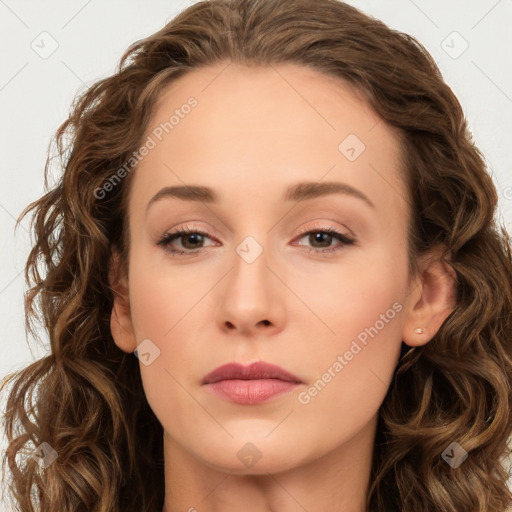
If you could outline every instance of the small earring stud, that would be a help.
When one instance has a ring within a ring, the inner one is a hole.
[[[422,334],[424,331],[424,329],[422,328],[416,328],[414,332],[418,334]]]

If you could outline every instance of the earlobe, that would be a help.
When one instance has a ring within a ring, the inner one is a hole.
[[[456,303],[456,292],[457,282],[456,273],[443,256],[443,247],[437,246],[419,261],[419,270],[416,282],[413,289],[410,293],[406,309],[406,320],[403,327],[402,340],[408,345],[414,347],[426,344],[434,337],[443,323],[453,310]]]
[[[128,283],[126,272],[121,269],[120,255],[116,252],[113,252],[109,270],[109,282],[113,295],[113,304],[110,321],[111,333],[115,343],[122,350],[129,353],[133,352],[137,346],[131,318],[131,312],[129,300]]]

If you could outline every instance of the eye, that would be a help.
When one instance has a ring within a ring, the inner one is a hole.
[[[176,255],[193,254],[197,253],[199,249],[203,248],[206,239],[211,239],[208,234],[192,228],[185,227],[170,233],[166,233],[156,244],[163,247],[165,251]],[[172,245],[176,240],[180,240],[182,250],[174,248]]]
[[[305,246],[308,248],[308,252],[317,252],[321,253],[337,251],[341,249],[345,246],[354,244],[356,240],[332,228],[328,228],[324,229],[317,229],[306,231],[302,234],[299,240],[305,239],[310,245],[308,246],[300,241],[298,245]],[[337,240],[339,245],[332,246],[332,243]]]
[[[194,228],[184,227],[172,232],[164,234],[157,244],[170,254],[180,256],[187,255],[191,256],[200,252],[200,250],[208,246],[205,242],[212,239],[208,234]],[[355,239],[338,231],[333,228],[319,228],[304,231],[299,238],[298,245],[304,247],[308,252],[321,253],[334,252],[342,249],[346,246],[356,243]],[[338,240],[338,245],[331,245]],[[178,247],[176,248],[177,241],[179,241]],[[306,243],[300,241],[305,239]]]

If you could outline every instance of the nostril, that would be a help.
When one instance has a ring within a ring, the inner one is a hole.
[[[233,329],[234,327],[234,326],[231,322],[227,321],[226,324],[228,328]]]
[[[266,320],[263,321],[264,325],[270,325],[270,321]]]

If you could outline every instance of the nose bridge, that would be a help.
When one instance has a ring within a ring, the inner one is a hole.
[[[269,251],[252,236],[247,236],[235,249],[236,254],[233,259],[233,270],[230,277],[230,293],[237,297],[239,307],[254,308],[263,308],[270,295],[268,288],[269,284],[267,267]]]
[[[250,331],[261,326],[272,326],[277,327],[282,323],[283,307],[277,281],[267,266],[270,262],[272,251],[264,246],[265,240],[262,244],[253,236],[248,236],[236,246],[232,261],[232,271],[228,273],[220,298],[219,313],[219,321],[223,327],[227,326],[244,331]]]

